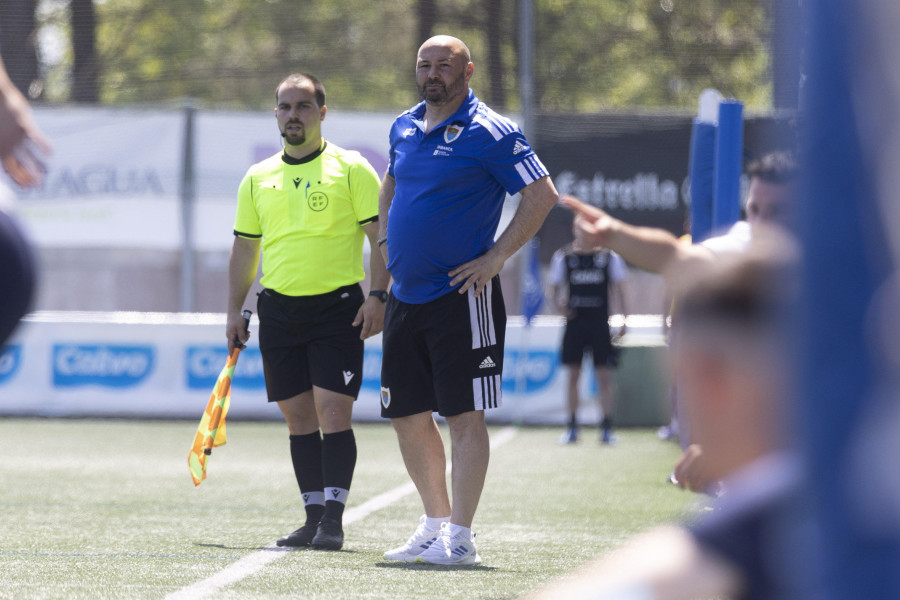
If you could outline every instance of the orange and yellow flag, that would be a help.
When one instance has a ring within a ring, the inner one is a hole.
[[[241,348],[236,346],[228,358],[225,366],[219,375],[212,393],[198,427],[188,459],[189,466],[194,485],[198,486],[206,477],[206,467],[213,448],[226,444],[226,433],[225,418],[230,405],[230,394],[232,378]]]

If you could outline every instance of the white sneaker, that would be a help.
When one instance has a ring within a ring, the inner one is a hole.
[[[405,544],[384,553],[385,559],[397,561],[412,562],[435,542],[440,536],[440,528],[432,529],[427,526],[426,515],[423,514],[420,518],[418,527],[413,535],[409,538]]]
[[[473,565],[481,563],[481,558],[478,554],[474,541],[474,533],[467,535],[461,532],[451,535],[450,523],[444,522],[441,527],[440,535],[437,540],[430,544],[428,548],[415,558],[415,562],[420,563],[447,565]]]

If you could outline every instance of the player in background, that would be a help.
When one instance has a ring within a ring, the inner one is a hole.
[[[364,279],[363,244],[365,236],[375,250],[378,228],[378,176],[361,154],[329,144],[322,136],[321,125],[327,113],[324,87],[313,75],[298,73],[286,77],[276,88],[275,118],[284,141],[284,151],[251,167],[240,184],[234,230],[235,238],[230,261],[226,334],[229,350],[248,339],[241,313],[247,295],[254,280],[262,248],[262,292],[258,295],[259,341],[269,402],[277,402],[288,425],[292,463],[306,511],[305,525],[277,541],[278,546],[307,546],[335,550],[343,546],[342,518],[356,462],[357,448],[351,424],[352,408],[361,386],[363,359],[363,340],[381,331],[389,278],[380,253],[372,250],[370,260],[370,292],[365,298],[359,283]]]
[[[573,224],[573,242],[555,252],[551,260],[548,278],[551,288],[551,293],[560,314],[566,318],[566,325],[562,341],[561,358],[567,374],[567,392],[568,426],[560,440],[561,445],[575,443],[579,436],[578,410],[579,406],[579,383],[584,355],[591,354],[599,387],[602,416],[600,427],[602,444],[613,444],[615,440],[613,433],[613,417],[617,393],[613,372],[618,365],[618,350],[612,342],[624,335],[626,328],[624,321],[614,339],[611,335],[609,320],[611,301],[614,296],[623,316],[628,318],[623,285],[628,276],[626,265],[620,256],[610,250],[588,244],[581,229]]]
[[[670,418],[669,423],[660,427],[656,433],[659,439],[665,441],[675,441],[680,443],[677,400],[677,377],[673,377],[670,383],[668,396],[670,407]],[[667,346],[671,346],[671,317],[674,301],[670,283],[666,283],[662,313],[663,320],[662,324],[664,337]],[[677,238],[679,242],[686,244],[692,244],[691,223],[691,217],[688,211],[685,217],[683,225],[683,234]]]
[[[28,102],[10,79],[0,57],[0,160],[4,169],[16,184],[24,188],[40,185],[45,168],[37,152],[49,153],[50,145],[34,122]],[[36,284],[36,267],[33,252],[15,220],[9,213],[11,206],[6,206],[7,194],[12,194],[0,181],[0,277],[4,290],[0,295],[0,347],[9,338],[20,320],[30,309]]]

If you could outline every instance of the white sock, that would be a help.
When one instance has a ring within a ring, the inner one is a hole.
[[[465,535],[467,538],[471,538],[471,528],[458,525],[450,523],[450,532],[451,536],[455,537],[461,533]]]
[[[426,517],[426,526],[430,529],[439,529],[442,523],[449,522],[450,516],[444,517]]]

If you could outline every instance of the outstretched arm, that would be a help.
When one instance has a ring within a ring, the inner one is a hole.
[[[648,271],[669,276],[680,272],[691,264],[710,261],[715,256],[707,249],[698,245],[681,244],[674,235],[663,229],[633,226],[612,217],[600,209],[585,203],[570,195],[563,195],[560,203],[576,212],[576,224],[587,236],[590,244],[610,248],[631,264]]]
[[[19,186],[26,187],[38,185],[41,181],[45,165],[26,142],[30,142],[42,152],[49,153],[51,149],[47,140],[34,123],[28,102],[11,81],[0,57],[0,161],[7,172]]]

